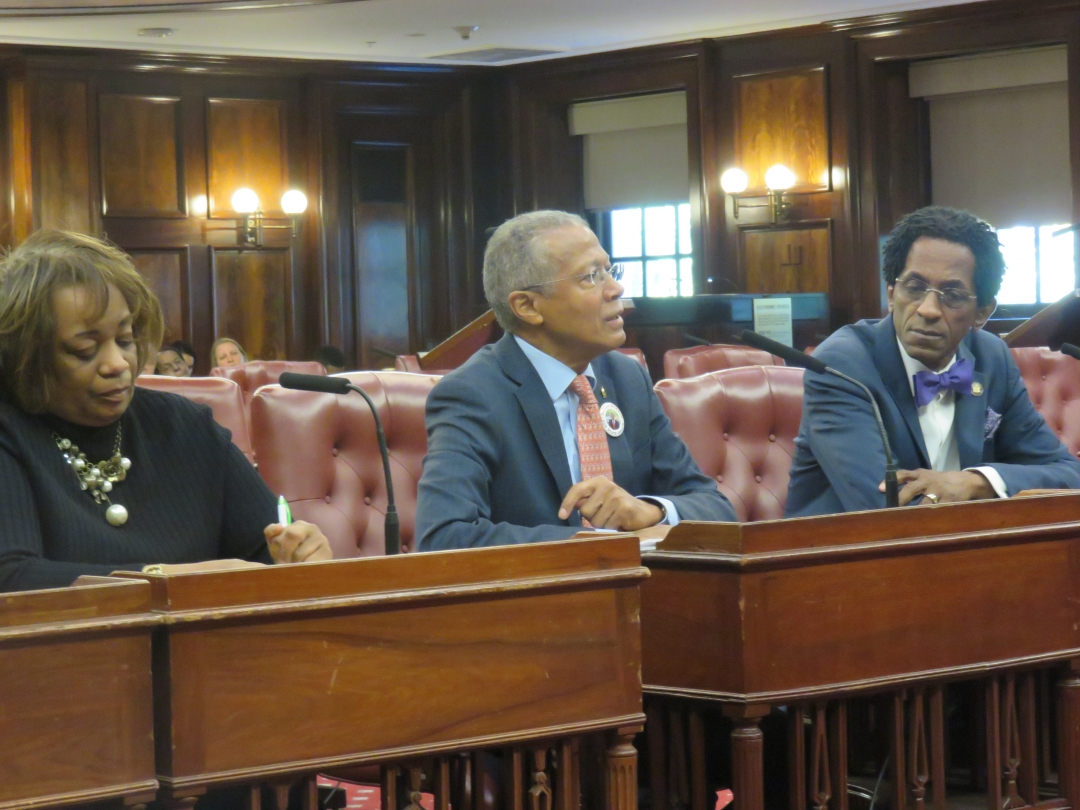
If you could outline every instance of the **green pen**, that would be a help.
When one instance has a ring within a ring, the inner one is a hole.
[[[289,526],[292,522],[291,511],[289,506],[283,495],[279,495],[277,503],[278,523],[284,526]]]

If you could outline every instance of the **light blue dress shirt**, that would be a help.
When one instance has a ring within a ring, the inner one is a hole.
[[[576,484],[581,482],[580,463],[577,442],[577,415],[579,398],[569,387],[578,374],[574,370],[514,334],[514,339],[537,371],[553,403],[567,456],[572,483]],[[679,520],[677,509],[671,501],[665,498],[648,495],[641,498],[663,506],[666,512],[666,523],[673,526],[678,524]],[[590,363],[584,373],[595,389],[596,376]]]

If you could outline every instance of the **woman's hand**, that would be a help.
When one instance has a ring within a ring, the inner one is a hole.
[[[333,554],[327,539],[315,525],[302,521],[297,521],[286,527],[276,523],[271,524],[263,530],[272,556],[276,563],[280,564],[323,561],[333,559]]]

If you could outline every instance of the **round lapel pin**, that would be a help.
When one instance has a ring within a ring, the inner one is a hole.
[[[609,436],[616,437],[623,435],[625,427],[624,418],[619,408],[614,403],[606,402],[600,407],[600,417],[605,431]]]

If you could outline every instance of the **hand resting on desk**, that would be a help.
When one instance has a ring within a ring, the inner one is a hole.
[[[654,504],[637,498],[605,477],[596,477],[572,486],[562,502],[558,514],[559,520],[565,520],[573,509],[578,509],[583,517],[594,527],[614,529],[622,531],[633,531],[656,525],[665,517],[663,511]]]

